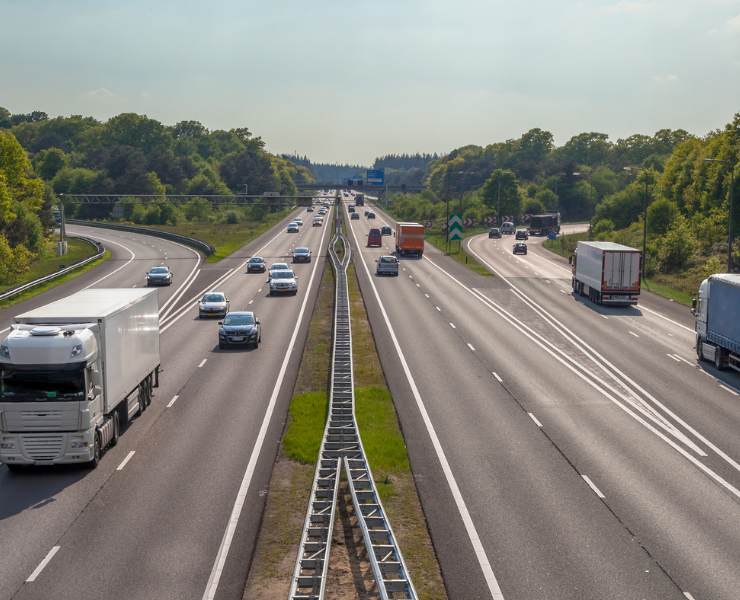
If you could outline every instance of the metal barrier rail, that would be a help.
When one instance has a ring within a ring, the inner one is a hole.
[[[348,288],[346,271],[351,259],[351,249],[340,228],[341,210],[337,210],[336,232],[329,249],[329,257],[336,276],[332,365],[329,410],[289,595],[289,600],[324,600],[326,583],[342,463],[346,474],[356,517],[361,531],[380,597],[384,600],[416,600],[416,594],[396,539],[381,503],[364,450],[355,418],[351,326]],[[338,240],[344,244],[344,257],[340,260],[335,249]]]
[[[102,244],[93,239],[84,236],[74,235],[68,235],[69,238],[81,239],[96,247],[97,252],[89,257],[83,259],[55,272],[18,286],[1,294],[0,295],[0,301],[6,300],[24,292],[38,285],[45,283],[61,276],[98,259],[104,254],[105,250]]]

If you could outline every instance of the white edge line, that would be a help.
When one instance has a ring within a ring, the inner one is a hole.
[[[468,342],[466,343],[470,350],[474,352],[476,351],[475,347],[470,343]]]
[[[597,496],[601,499],[605,499],[605,496],[586,474],[582,474],[581,476],[587,484]]]
[[[640,336],[636,333],[632,331],[628,331],[628,333],[634,337],[639,338]]]
[[[52,547],[36,568],[26,580],[27,584],[28,583],[34,582],[54,556],[59,550],[60,546],[57,545]]]
[[[206,363],[208,359],[206,358],[205,358],[198,364],[198,368],[202,368]]]
[[[167,403],[166,408],[170,408],[177,400],[179,397],[179,395],[174,395],[172,399]]]
[[[124,470],[123,469],[133,456],[135,453],[135,451],[131,450],[118,466],[116,469],[118,471]]]
[[[449,322],[450,327],[454,329],[456,329],[456,327],[454,323],[453,322]]]
[[[501,377],[495,372],[492,372],[492,374],[496,380],[500,383],[503,383],[503,381]]]
[[[246,498],[247,494],[260,452],[270,423],[272,419],[272,415],[301,325],[319,261],[315,261],[309,282],[303,300],[295,327],[286,352],[256,440],[253,446],[249,461],[243,477],[217,554],[203,596],[203,600],[213,600],[217,591],[221,575]],[[323,231],[319,245],[319,250],[323,246],[325,234],[329,228],[325,227]]]
[[[136,254],[131,249],[119,242],[97,236],[89,236],[95,239],[100,240],[100,241],[117,245],[123,248],[131,254],[131,256],[127,262],[120,266],[115,269],[109,273],[98,279],[86,286],[82,288],[84,290],[96,285],[119,271],[127,266],[136,258]]]
[[[359,255],[395,348],[423,421],[425,425],[437,457],[449,486],[454,500],[493,600],[505,600],[487,556],[474,523],[461,492],[424,403],[399,343],[394,330],[367,265],[364,256],[360,251]],[[353,228],[350,223],[350,229],[356,245],[360,246]]]
[[[739,396],[738,392],[731,388],[723,384],[720,384],[719,387],[725,390],[735,396]]]
[[[689,592],[688,591],[684,591],[683,594],[688,600],[695,600],[694,596]]]
[[[530,417],[538,427],[542,428],[543,426],[542,424],[533,413],[529,412],[528,413],[528,414]]]

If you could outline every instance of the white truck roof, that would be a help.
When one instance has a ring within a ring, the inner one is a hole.
[[[14,317],[17,323],[46,323],[52,319],[57,323],[64,320],[77,323],[86,322],[94,322],[100,319],[104,319],[119,312],[147,295],[156,294],[158,290],[152,289],[122,288],[113,289],[101,288],[94,288],[80,291],[66,297]]]
[[[734,274],[724,273],[722,274],[714,274],[710,276],[710,280],[720,280],[733,286],[740,287],[740,274]]]
[[[602,250],[611,251],[621,251],[640,252],[637,249],[624,245],[612,242],[606,241],[579,241],[578,244],[588,246]]]

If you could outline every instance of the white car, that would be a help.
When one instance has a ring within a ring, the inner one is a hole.
[[[289,294],[296,295],[298,291],[298,279],[293,271],[289,269],[285,270],[275,270],[270,272],[270,277],[268,281],[269,285],[269,295],[271,296],[277,294]]]
[[[229,305],[229,300],[223,292],[212,291],[204,294],[199,303],[199,318],[215,316],[225,316],[228,311]]]
[[[296,218],[292,221],[300,226],[304,225],[303,224],[303,222],[302,218],[298,217]]]

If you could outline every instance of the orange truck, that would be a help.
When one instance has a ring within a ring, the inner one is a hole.
[[[398,222],[395,236],[396,240],[396,253],[400,256],[413,255],[422,256],[424,248],[424,226],[418,223],[404,222]]]

